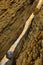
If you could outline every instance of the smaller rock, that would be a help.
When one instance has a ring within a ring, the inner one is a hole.
[[[12,51],[8,51],[6,55],[7,58],[11,60],[13,56],[13,52]]]

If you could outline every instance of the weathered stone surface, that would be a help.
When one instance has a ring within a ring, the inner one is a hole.
[[[17,56],[14,52],[14,58],[13,56],[14,60],[13,58],[13,64],[12,65],[14,64],[14,61],[16,57],[15,65],[43,65],[43,41],[42,43],[43,37],[43,5],[41,9],[39,12],[35,17],[32,23],[28,34],[26,39],[22,42],[23,44],[23,46],[19,54]],[[20,50],[16,51],[19,52],[19,51]],[[19,46],[18,48],[20,49]]]
[[[7,1],[3,0],[1,1],[0,2],[0,61],[6,53],[7,51],[14,42],[18,37],[22,31],[25,23],[28,18],[32,12],[33,10],[34,12],[35,5],[33,8],[32,3],[31,5],[29,0],[7,0],[9,1],[5,0]],[[40,65],[43,65],[42,61],[43,59],[43,5],[41,9],[39,12],[35,17],[31,25],[29,30],[28,31],[28,35],[27,33],[26,37],[24,37],[22,41],[19,43],[22,43],[22,46],[21,44],[17,46],[19,47],[16,48],[16,51],[14,51],[14,54],[12,62],[13,60],[12,64],[13,63],[12,65],[14,65],[15,62],[15,65],[39,65],[39,61],[40,63]]]
[[[14,42],[18,37],[22,31],[25,23],[29,16],[32,11],[30,9],[32,8],[30,2],[30,0],[16,0],[18,1],[14,0],[1,0],[0,3],[0,60],[1,60],[7,51]],[[35,7],[35,6],[34,5],[34,7]],[[33,10],[34,10],[34,9],[33,8]]]

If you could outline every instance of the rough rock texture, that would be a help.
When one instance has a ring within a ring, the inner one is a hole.
[[[7,51],[14,42],[18,37],[22,31],[25,23],[28,18],[29,17],[31,12],[33,12],[29,9],[31,9],[35,10],[33,8],[36,6],[32,7],[31,7],[33,2],[29,0],[0,0],[0,61],[6,53]],[[31,3],[30,4],[30,2],[31,2]],[[35,5],[36,5],[36,4],[35,3]]]
[[[30,0],[0,0],[0,61],[6,53],[7,51],[14,42],[18,37],[22,31],[25,23],[28,18],[32,12],[33,12],[36,5],[35,4],[34,8],[32,3],[30,3]],[[18,46],[15,52],[14,51],[14,55],[12,65],[43,65],[43,5],[41,9],[39,12],[35,17],[33,20],[29,30],[28,31],[25,38],[23,38],[22,42],[21,40],[22,46],[21,44],[19,45]]]
[[[14,53],[14,55],[13,64],[11,65],[15,64],[16,65],[43,65],[43,6],[42,6],[40,11],[39,12],[35,17],[33,20],[33,21],[29,30],[27,31],[29,31],[27,36],[26,39],[24,39],[23,43],[22,41],[23,45],[23,46],[19,54],[18,53],[18,57],[17,58],[17,54]],[[16,61],[14,63],[14,61],[16,57]],[[18,51],[16,53],[20,51],[18,49]],[[20,49],[20,48],[19,47],[19,49]]]

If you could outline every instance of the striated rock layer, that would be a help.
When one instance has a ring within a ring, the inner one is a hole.
[[[43,4],[41,8],[41,9],[37,15],[34,17],[36,18],[34,18],[29,30],[28,29],[28,34],[26,38],[24,38],[24,40],[22,42],[23,45],[21,50],[19,54],[16,54],[20,51],[19,50],[15,53],[14,51],[14,55],[12,65],[14,64],[17,65],[43,65]],[[20,49],[19,46],[18,48]],[[16,58],[16,62],[15,60]],[[15,62],[14,63],[14,61],[15,61]]]
[[[29,10],[31,9],[35,10],[33,9],[36,5],[36,3],[34,7],[32,5],[33,1],[27,0],[0,0],[0,61],[6,53],[7,51],[14,42],[18,37],[22,31],[26,21],[30,15],[32,11],[33,10]],[[31,3],[30,4],[30,2],[31,2]]]

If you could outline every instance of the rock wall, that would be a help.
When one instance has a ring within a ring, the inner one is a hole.
[[[29,9],[32,9],[36,6],[32,7],[31,8],[32,3],[31,5],[30,0],[0,0],[0,61],[6,53],[7,51],[18,37],[22,31],[26,21],[30,15],[30,13],[33,12]]]

